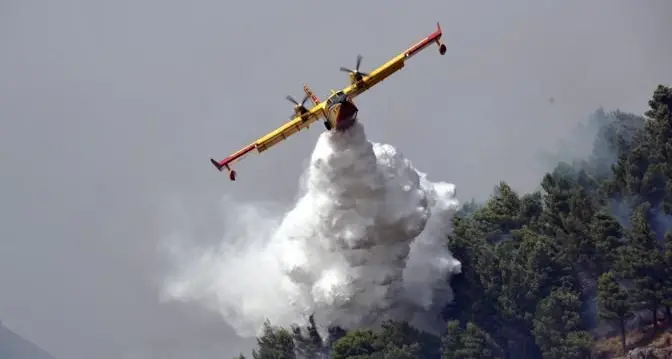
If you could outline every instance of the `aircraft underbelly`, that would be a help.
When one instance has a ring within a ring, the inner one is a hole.
[[[344,130],[352,126],[356,120],[358,110],[356,106],[349,102],[344,102],[342,103],[337,103],[333,105],[329,109],[329,115],[331,122],[335,124],[335,129],[340,130]]]

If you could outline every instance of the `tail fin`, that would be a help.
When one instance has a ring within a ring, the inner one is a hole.
[[[304,91],[306,95],[310,97],[314,105],[318,105],[321,102],[318,96],[316,96],[314,92],[306,85],[304,83]]]

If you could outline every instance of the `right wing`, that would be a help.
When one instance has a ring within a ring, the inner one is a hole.
[[[406,57],[404,53],[402,53],[370,72],[368,76],[364,76],[360,84],[352,84],[346,87],[342,90],[347,96],[353,99],[357,96],[370,89],[404,67]]]
[[[433,44],[438,46],[440,55],[444,55],[446,51],[445,45],[441,41],[442,31],[438,22],[436,30],[406,50],[372,71],[368,75],[363,77],[360,83],[356,84],[352,84],[343,89],[343,92],[351,98],[355,98],[357,96],[370,89],[404,67],[406,60],[412,57],[424,49]]]

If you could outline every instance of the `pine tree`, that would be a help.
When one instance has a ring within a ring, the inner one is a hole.
[[[582,320],[580,312],[581,303],[577,295],[563,289],[556,289],[546,298],[541,301],[535,314],[533,333],[544,359],[581,359],[586,357],[591,345],[590,335],[583,330]]]
[[[601,211],[596,213],[591,224],[590,233],[590,237],[594,244],[595,251],[593,260],[596,273],[601,273],[610,270],[614,262],[617,258],[617,253],[616,251],[620,244],[623,234],[621,226],[616,219],[604,211]]]
[[[623,353],[626,353],[626,332],[625,323],[627,318],[632,314],[629,295],[619,284],[616,279],[616,275],[611,271],[602,274],[598,282],[597,295],[598,313],[601,318],[609,321],[616,320],[619,326],[621,337],[621,342]]]
[[[629,238],[626,271],[636,290],[631,293],[636,308],[646,308],[651,312],[654,330],[658,330],[658,323],[657,312],[662,302],[663,290],[663,262],[662,253],[658,246],[655,234],[651,229],[647,219],[647,215],[650,205],[646,202],[636,208],[631,217],[632,228],[629,232]]]
[[[665,314],[668,325],[672,324],[672,309],[671,311],[672,303],[672,232],[667,232],[664,239],[663,268],[663,274],[664,282],[663,284],[662,303],[665,307]]]
[[[489,334],[472,322],[468,322],[465,329],[461,328],[458,321],[450,321],[447,325],[447,330],[442,339],[443,359],[494,359],[501,358],[500,354],[502,351],[492,339]]]
[[[457,358],[462,359],[492,359],[499,358],[492,349],[493,342],[489,335],[472,322],[469,322],[460,337],[461,344],[461,348],[456,351]]]
[[[257,341],[258,348],[252,352],[253,359],[296,359],[294,342],[291,333],[285,329],[271,326],[270,322],[267,321],[264,325],[262,336],[258,337]]]
[[[447,329],[442,338],[442,343],[443,359],[458,359],[457,352],[461,347],[461,343],[462,329],[458,320],[452,320],[447,323]]]

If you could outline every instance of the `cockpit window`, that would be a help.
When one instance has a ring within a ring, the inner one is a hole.
[[[327,104],[328,105],[332,105],[332,104],[344,101],[346,96],[345,95],[343,91],[338,91],[328,99]]]

